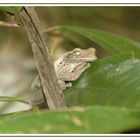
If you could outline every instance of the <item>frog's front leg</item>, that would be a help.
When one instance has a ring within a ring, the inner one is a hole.
[[[63,90],[65,90],[67,88],[72,86],[72,83],[70,82],[66,82],[59,80],[60,85]]]

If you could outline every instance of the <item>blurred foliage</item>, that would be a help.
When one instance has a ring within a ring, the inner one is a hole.
[[[2,6],[4,7],[0,7],[0,11],[4,11],[8,12],[12,14],[18,15],[20,12],[22,8],[23,7],[20,7],[16,6],[18,7],[12,6],[14,7],[10,6]]]
[[[46,27],[50,26],[61,25],[68,25],[88,27],[94,28],[98,28],[104,30],[105,30],[126,36],[127,36],[133,39],[140,40],[139,37],[139,32],[140,26],[139,28],[140,21],[139,17],[140,13],[140,7],[85,7],[87,6],[83,7],[37,7],[36,9],[38,13],[39,17],[44,17],[44,13],[46,15],[44,19],[40,18]]]
[[[140,41],[140,37],[139,39],[140,33],[139,34],[140,26],[139,28],[140,20],[139,18],[140,14],[140,7],[35,7],[42,24],[43,24],[44,28],[45,29],[50,28],[48,27],[59,25],[66,25],[81,26],[85,27],[96,28],[112,32],[129,37],[130,38],[135,40]],[[16,50],[20,51],[26,55],[32,56],[31,48],[26,34],[24,30],[22,28],[18,29],[0,27],[0,37],[1,45],[0,49],[5,49],[7,50],[12,48],[12,50],[16,51]],[[13,22],[13,19],[5,14],[4,15],[1,11],[0,14],[0,19],[6,21]],[[52,46],[52,42],[49,41],[49,46]],[[71,47],[75,46],[72,42]],[[88,45],[91,45],[90,41]],[[59,45],[63,47],[63,44]]]

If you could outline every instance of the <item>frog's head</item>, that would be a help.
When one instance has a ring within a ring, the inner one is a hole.
[[[95,48],[82,49],[80,48],[75,48],[74,50],[69,53],[68,58],[69,62],[91,62],[97,59],[96,55],[96,51]]]

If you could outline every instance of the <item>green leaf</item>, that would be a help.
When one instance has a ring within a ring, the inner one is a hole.
[[[124,131],[130,130],[131,129],[135,129],[140,126],[140,112],[134,111],[136,112],[129,112],[128,110],[121,108],[110,107],[108,106],[103,107],[97,106],[93,106],[95,107],[79,108],[71,109],[55,112],[57,111],[51,112],[35,112],[28,114],[26,113],[13,116],[6,117],[0,124],[3,127],[0,127],[0,133],[118,133]]]
[[[140,93],[139,87],[140,79],[140,75],[138,74],[140,69],[139,64],[139,59],[135,59],[140,57],[140,43],[134,41],[121,36],[106,32],[94,29],[74,27],[62,26],[61,29],[66,29],[72,32],[78,33],[83,36],[93,41],[94,41],[109,52],[110,54],[114,55],[113,57],[106,58],[101,60],[99,60],[92,64],[90,68],[88,69],[84,75],[75,82],[73,87],[65,91],[66,95],[66,99],[69,105],[106,105],[121,106],[129,108],[139,108],[140,106]],[[131,58],[129,57],[125,57],[128,55],[121,55],[115,56],[115,55],[118,54],[126,53],[127,52],[131,52]]]
[[[2,11],[6,11],[15,15],[19,15],[20,10],[21,12],[22,7],[20,6],[1,6],[0,9]]]
[[[23,100],[15,96],[0,96],[0,101],[11,102],[12,102],[16,101],[23,102]]]
[[[130,52],[134,53],[135,57],[140,58],[140,43],[137,42],[122,36],[117,35],[112,33],[107,32],[95,29],[85,28],[75,27],[65,26],[61,26],[59,27],[58,25],[58,28],[62,29],[62,32],[63,30],[65,34],[67,30],[68,30],[72,32],[77,33],[95,42],[106,50],[107,50],[109,54],[110,52],[110,54],[115,55],[119,53],[123,53]]]
[[[87,69],[85,73],[74,83],[72,87],[65,91],[65,96],[66,100],[69,105],[104,105],[117,106],[136,109],[140,108],[140,71],[140,60],[138,59],[134,59],[131,54],[121,54],[123,55],[118,55],[98,60],[98,61],[92,63],[89,69]]]

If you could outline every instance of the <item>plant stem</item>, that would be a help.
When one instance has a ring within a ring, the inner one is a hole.
[[[64,96],[56,75],[54,67],[54,62],[46,43],[46,38],[43,32],[43,30],[40,24],[39,20],[35,11],[34,8],[30,7],[24,7],[20,14],[21,19],[28,34],[29,39],[31,44],[34,56],[36,61],[37,67],[41,81],[42,87],[44,94],[44,96],[47,102],[49,107],[52,111],[52,109],[66,108],[66,105],[64,100]]]

